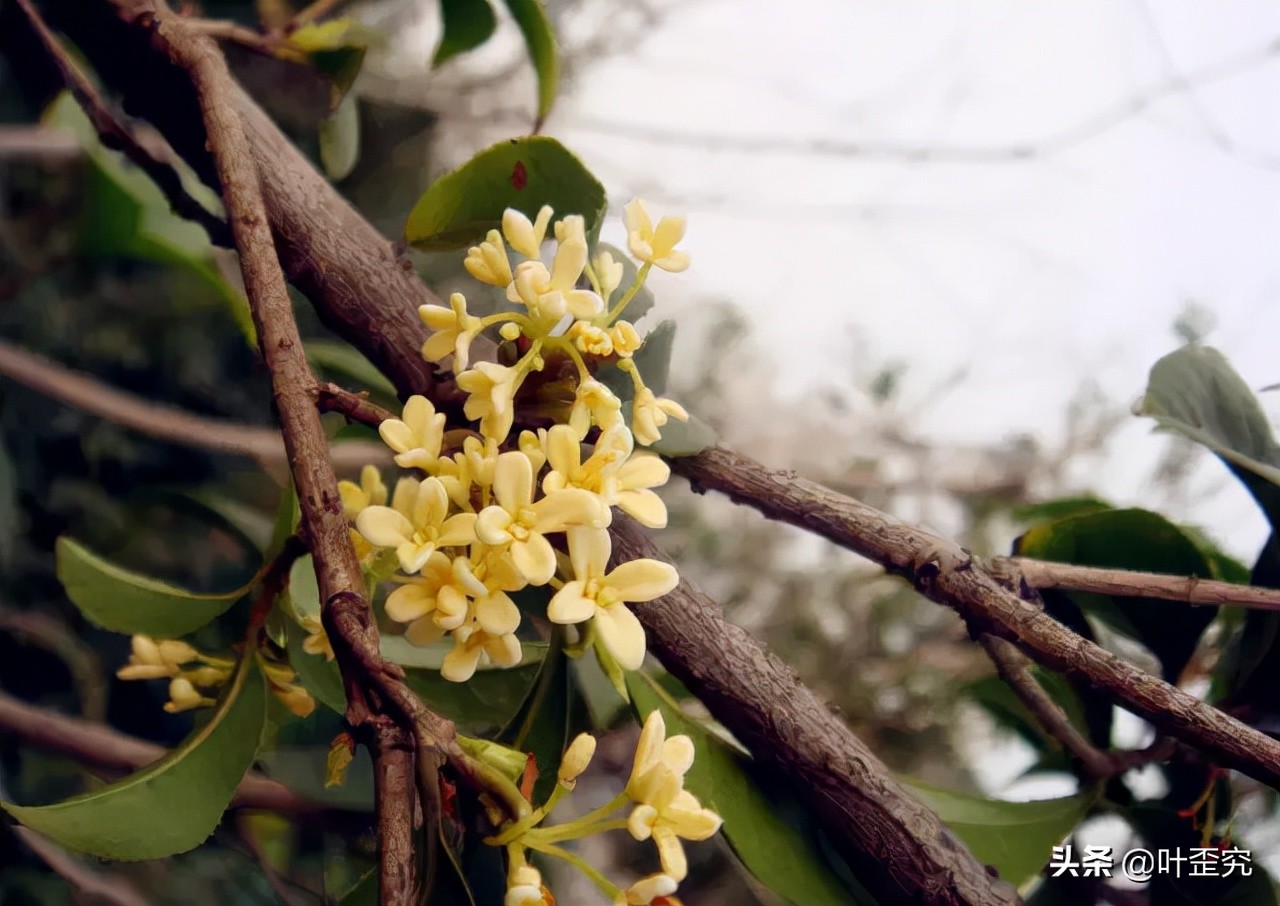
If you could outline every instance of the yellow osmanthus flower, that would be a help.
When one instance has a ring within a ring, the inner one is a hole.
[[[696,841],[708,839],[719,830],[722,820],[716,813],[703,807],[693,794],[683,789],[683,778],[692,764],[694,755],[692,742],[684,734],[665,739],[665,722],[658,710],[650,712],[643,727],[626,793],[638,803],[628,818],[628,830],[636,840],[653,839],[658,849],[663,872],[678,882],[687,874],[687,862],[680,839]]]
[[[297,683],[295,671],[287,665],[263,659],[260,663],[271,690],[290,712],[301,718],[306,718],[315,710],[316,704],[315,700],[301,684]]]
[[[183,664],[201,660],[200,654],[188,644],[179,640],[157,640],[145,635],[134,635],[131,639],[131,655],[128,662],[116,672],[121,680],[136,680],[177,677]]]
[[[646,558],[623,563],[607,572],[612,543],[606,531],[590,528],[570,528],[567,533],[570,559],[575,578],[564,585],[552,598],[547,611],[548,619],[558,624],[576,624],[594,618],[594,626],[602,641],[624,669],[637,670],[643,662],[646,648],[645,633],[637,618],[626,606],[626,602],[650,601],[671,591],[679,582],[676,570],[669,564]]]
[[[634,367],[630,369],[636,384],[635,395],[632,402],[632,430],[636,441],[643,445],[650,445],[661,439],[661,428],[666,425],[670,417],[686,422],[689,418],[689,413],[679,404],[664,397],[658,397],[640,381],[638,372]],[[631,364],[629,360],[623,360],[623,364]]]
[[[598,283],[601,296],[607,301],[621,284],[625,271],[623,263],[615,260],[608,250],[600,252],[591,264]]]
[[[527,864],[516,867],[509,875],[507,891],[502,906],[555,906],[555,898],[550,898],[538,870]]]
[[[387,615],[395,621],[410,624],[405,637],[413,644],[422,645],[437,641],[446,632],[455,630],[471,619],[483,630],[495,636],[510,634],[518,627],[521,618],[519,609],[506,593],[512,587],[502,588],[503,577],[497,576],[489,585],[478,577],[468,557],[456,557],[452,561],[437,551],[424,567],[421,578],[403,584],[389,595],[385,606]]]
[[[484,242],[470,248],[464,261],[464,267],[474,278],[483,283],[501,288],[508,286],[512,280],[512,273],[502,237],[498,230],[490,230]]]
[[[618,321],[609,329],[608,334],[613,350],[619,356],[628,357],[634,354],[643,344],[643,340],[639,335],[634,326],[628,321]]]
[[[319,616],[311,614],[301,616],[300,625],[309,633],[302,643],[303,652],[318,656],[323,655],[327,661],[335,661],[335,653]]]
[[[359,484],[346,480],[340,481],[338,486],[346,518],[353,520],[367,507],[373,505],[385,505],[388,498],[388,490],[377,467],[369,463],[361,469]]]
[[[523,654],[520,642],[516,636],[510,633],[498,635],[487,632],[476,623],[471,623],[458,628],[453,635],[455,646],[444,658],[441,668],[441,677],[453,682],[464,682],[472,677],[483,659],[500,666],[511,667],[520,663]]]
[[[402,419],[386,419],[380,423],[378,430],[381,438],[396,454],[394,461],[402,468],[415,468],[433,472],[438,462],[447,417],[442,413],[437,413],[432,402],[424,396],[414,395],[409,398],[403,409]],[[385,486],[382,494],[385,502]]]
[[[481,319],[468,313],[466,299],[461,293],[452,293],[449,307],[430,304],[420,306],[418,311],[421,321],[434,332],[422,346],[421,355],[430,362],[439,362],[450,354],[455,355],[455,371],[462,371],[468,367],[471,344],[485,325]]]
[[[541,254],[541,246],[544,240],[547,228],[553,214],[553,209],[545,204],[540,209],[534,222],[530,222],[527,216],[514,208],[507,208],[504,212],[502,220],[503,233],[511,247],[528,259],[539,259]]]
[[[552,492],[534,502],[534,472],[529,458],[522,452],[512,451],[499,455],[493,485],[495,503],[481,511],[475,522],[476,537],[483,543],[509,551],[513,564],[529,582],[536,585],[546,584],[556,572],[555,551],[546,535],[563,531],[572,526],[606,527],[611,522],[611,512],[598,496],[578,489],[569,489]]]
[[[585,241],[570,240],[559,244],[550,271],[541,260],[526,261],[517,266],[512,287],[508,294],[509,301],[522,302],[534,319],[540,322],[543,330],[550,330],[569,313],[576,318],[589,319],[604,311],[604,301],[594,291],[576,288],[576,284],[583,272],[588,255]]]
[[[573,789],[579,776],[584,772],[589,765],[594,755],[597,745],[596,738],[586,732],[577,736],[566,750],[562,758],[557,774],[557,779],[559,783],[569,789]]]
[[[163,707],[167,713],[176,713],[201,707],[207,707],[216,704],[215,699],[199,693],[190,680],[183,676],[179,676],[172,679],[169,685],[169,699]]]
[[[661,528],[667,525],[667,510],[661,498],[651,489],[665,484],[670,476],[670,467],[657,455],[643,451],[633,452],[633,437],[624,425],[617,424],[601,434],[591,455],[584,463],[581,459],[581,445],[575,431],[567,425],[556,425],[546,432],[545,446],[551,469],[543,480],[543,488],[547,492],[567,487],[578,487],[598,494],[609,505],[615,505],[647,527]]]
[[[665,873],[654,873],[638,880],[615,898],[613,906],[659,906],[655,901],[660,901],[662,906],[680,906],[680,901],[673,896],[678,887],[678,881]]]
[[[384,548],[393,548],[405,573],[416,574],[438,548],[470,544],[475,538],[476,514],[464,512],[448,517],[449,499],[445,488],[439,479],[431,477],[422,481],[403,477],[397,484],[390,506],[371,506],[362,511],[356,519],[357,530],[372,544]]]
[[[684,235],[686,223],[684,217],[666,216],[661,219],[655,228],[642,200],[637,197],[624,207],[624,218],[628,236],[628,249],[637,259],[672,273],[682,272],[690,265],[689,255],[674,248]]]
[[[608,386],[593,378],[580,381],[575,393],[575,398],[568,417],[568,422],[580,437],[585,437],[593,423],[603,430],[622,423],[621,402]]]
[[[456,376],[457,385],[469,395],[463,407],[467,418],[480,421],[480,431],[487,438],[500,443],[506,439],[514,421],[514,397],[527,372],[525,367],[505,366],[489,362],[479,362],[471,369]]]
[[[589,355],[604,357],[614,354],[614,345],[611,332],[584,320],[577,320],[571,326],[565,335],[568,340],[572,341],[579,351]]]

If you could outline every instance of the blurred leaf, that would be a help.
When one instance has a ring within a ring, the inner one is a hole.
[[[606,198],[604,188],[585,166],[556,140],[540,135],[500,142],[483,151],[462,166],[436,180],[418,200],[408,218],[405,229],[406,240],[424,251],[445,250],[480,241],[490,229],[500,228],[503,212],[510,206],[534,218],[542,205],[551,205],[559,216],[582,214],[589,232],[605,212]]]
[[[196,594],[158,580],[127,571],[94,554],[74,540],[64,536],[58,539],[56,547],[57,575],[69,598],[92,623],[116,632],[171,638],[186,635],[216,619],[247,593],[248,585],[222,594]]]
[[[197,282],[225,305],[250,345],[256,349],[256,333],[245,296],[222,276],[213,257],[213,248],[203,228],[173,213],[166,197],[145,174],[117,154],[102,147],[90,122],[71,96],[64,92],[50,105],[44,117],[45,124],[74,132],[89,160],[80,225],[79,249],[89,257],[135,259],[174,266]],[[193,177],[182,179],[189,193],[198,199],[209,197],[209,192]]]
[[[641,722],[655,709],[660,711],[666,723],[668,736],[686,734],[693,741],[696,752],[694,763],[686,776],[686,786],[704,805],[723,817],[722,832],[745,866],[768,888],[797,906],[846,906],[861,903],[875,903],[864,892],[853,891],[839,880],[816,848],[816,840],[806,836],[813,832],[784,821],[776,799],[777,779],[772,777],[766,787],[748,773],[747,761],[725,743],[674,708],[656,692],[649,677],[631,671],[626,677],[634,709]]]
[[[995,867],[1001,877],[1018,887],[1038,874],[1048,862],[1054,846],[1060,844],[1087,814],[1095,799],[1091,794],[1029,802],[1009,802],[984,798],[935,787],[907,778],[902,779],[957,835],[981,863]]]
[[[357,164],[360,147],[360,123],[357,102],[354,95],[348,94],[331,114],[320,122],[318,138],[321,161],[326,175],[334,182],[347,178]]]
[[[1091,496],[1081,496],[1037,503],[1014,508],[1011,514],[1016,521],[1024,524],[1057,519],[1113,509],[1112,505],[1098,498]]]
[[[291,33],[282,54],[289,55],[290,51],[301,51],[311,66],[328,78],[331,84],[330,109],[335,111],[344,99],[359,73],[370,41],[370,34],[364,26],[350,18],[339,18],[316,24],[307,24]]]
[[[208,721],[175,749],[154,764],[115,783],[49,806],[23,807],[0,803],[15,819],[65,847],[109,859],[136,860],[160,858],[196,848],[213,832],[246,770],[252,765],[265,721],[267,700],[264,679],[255,656],[243,658]]]
[[[1179,576],[1215,578],[1212,565],[1185,532],[1156,513],[1139,509],[1124,509],[1088,513],[1032,526],[1019,541],[1019,554],[1050,561],[1096,567],[1136,570]],[[1174,683],[1194,651],[1201,635],[1217,613],[1217,608],[1192,606],[1181,602],[1075,592],[1068,595],[1083,610],[1142,643],[1161,661],[1163,678]]]
[[[523,35],[536,74],[538,90],[537,117],[533,131],[537,132],[554,103],[558,86],[559,66],[556,44],[550,23],[540,0],[503,0]]]
[[[497,22],[495,14],[488,0],[440,0],[443,33],[432,62],[433,68],[441,65],[458,54],[474,49],[484,43],[495,31]]]
[[[660,396],[666,391],[671,363],[672,350],[676,331],[676,321],[668,319],[658,324],[645,338],[642,347],[634,353],[633,362],[639,370],[645,384],[656,395]]]
[[[690,415],[688,421],[680,421],[672,418],[660,429],[661,435],[659,440],[645,448],[666,457],[677,457],[692,456],[716,444],[718,436],[715,430],[696,416]],[[624,416],[629,424],[631,415],[630,404],[623,403]]]
[[[307,358],[313,368],[320,369],[328,375],[339,375],[354,381],[363,389],[379,394],[390,400],[396,400],[396,391],[390,381],[355,348],[343,342],[322,340],[310,340],[305,343]]]
[[[557,627],[539,672],[518,710],[498,735],[497,741],[534,756],[538,772],[534,788],[534,802],[544,801],[554,787],[561,757],[570,740],[579,732],[590,728],[585,702],[574,681],[569,662],[563,648],[563,630]]]
[[[1161,427],[1184,435],[1214,451],[1249,489],[1266,514],[1274,529],[1280,526],[1280,451],[1255,395],[1234,370],[1224,356],[1214,348],[1190,345],[1164,356],[1151,369],[1147,390],[1137,411],[1155,419]]]

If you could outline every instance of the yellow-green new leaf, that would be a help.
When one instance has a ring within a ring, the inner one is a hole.
[[[241,662],[207,723],[162,759],[118,782],[49,806],[25,807],[1,801],[0,806],[20,822],[65,847],[107,859],[139,860],[160,858],[197,848],[213,832],[242,778],[254,759],[266,717],[267,697],[263,675],[253,655]]]
[[[158,580],[128,571],[98,556],[76,541],[65,536],[58,539],[56,547],[57,575],[69,598],[91,622],[115,632],[170,638],[186,635],[207,624],[225,612],[248,591],[247,586],[217,594],[198,594]]]

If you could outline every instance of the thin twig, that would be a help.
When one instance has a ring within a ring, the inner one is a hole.
[[[323,383],[318,386],[316,404],[322,411],[336,412],[343,415],[350,421],[357,422],[376,429],[384,420],[396,417],[395,414],[368,400],[365,396],[348,391],[332,383]]]
[[[155,156],[111,110],[92,83],[82,72],[49,29],[30,0],[16,0],[58,69],[66,85],[90,120],[104,145],[124,154],[147,174],[161,190],[176,213],[202,226],[216,245],[230,246],[230,233],[226,223],[189,195],[174,167]]]
[[[418,895],[414,844],[416,788],[412,749],[406,739],[429,728],[414,725],[403,712],[386,714],[382,692],[393,690],[415,703],[418,714],[426,710],[382,662],[376,630],[364,592],[364,580],[351,540],[315,399],[318,385],[305,357],[263,199],[258,168],[249,152],[245,127],[236,108],[235,88],[224,59],[212,41],[189,30],[162,2],[156,2],[156,36],[172,60],[188,74],[197,96],[241,264],[241,270],[271,381],[300,506],[303,531],[311,550],[323,606],[322,617],[334,640],[348,702],[347,719],[368,745],[375,764],[380,901],[385,904],[408,904]],[[452,740],[452,726],[437,720],[433,728],[448,734],[442,742]]]
[[[1191,577],[1083,566],[1045,561],[1022,557],[997,557],[984,561],[984,567],[995,577],[1015,588],[1024,580],[1027,586],[1038,589],[1056,589],[1167,600],[1198,606],[1233,606],[1263,610],[1280,610],[1280,590]]]
[[[207,416],[199,416],[113,388],[92,377],[0,340],[0,374],[67,405],[155,438],[200,449],[251,457],[268,467],[280,467],[287,463],[285,446],[278,431]],[[330,444],[328,454],[337,469],[347,473],[357,470],[364,464],[390,462],[390,456],[384,445],[370,442],[344,441]]]
[[[29,704],[0,691],[0,727],[8,738],[20,739],[35,748],[65,755],[90,768],[111,773],[127,773],[141,769],[165,756],[168,749],[122,733],[102,724],[60,714]],[[286,787],[255,772],[250,772],[240,782],[231,806],[296,815],[316,816],[326,812],[338,812],[298,796]]]

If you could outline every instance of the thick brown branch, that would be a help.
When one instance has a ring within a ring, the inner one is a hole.
[[[716,490],[775,519],[807,529],[880,564],[888,571],[913,581],[925,596],[956,611],[973,629],[1007,639],[1038,663],[1087,682],[1111,694],[1115,701],[1167,734],[1272,787],[1280,786],[1280,743],[1185,692],[1141,670],[1070,631],[1039,608],[1010,591],[955,545],[788,472],[770,471],[750,458],[714,447],[696,457],[673,460],[673,469],[688,478],[696,490]]]
[[[70,369],[0,339],[0,374],[67,405],[155,438],[196,448],[252,457],[268,468],[287,464],[285,446],[278,431],[206,416],[199,416],[113,388],[88,375]],[[346,441],[329,445],[328,455],[338,470],[345,472],[354,471],[364,464],[389,461],[390,457],[383,444]]]
[[[1044,561],[1021,557],[997,557],[984,562],[984,567],[993,575],[1016,589],[1021,581],[1035,589],[1058,589],[1168,600],[1199,606],[1235,606],[1265,610],[1280,610],[1280,590],[1199,578],[1091,567]]]

